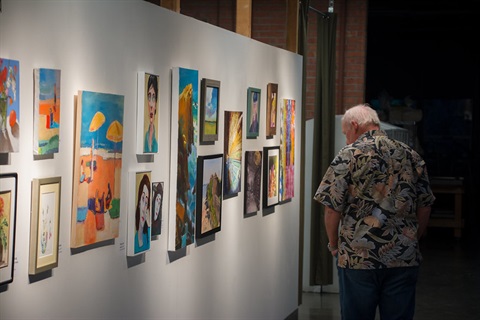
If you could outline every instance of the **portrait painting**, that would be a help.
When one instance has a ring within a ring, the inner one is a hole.
[[[129,182],[129,195],[132,200],[129,206],[128,225],[128,232],[127,255],[131,257],[150,250],[151,244],[151,175],[151,171],[143,171],[141,172],[131,172]]]
[[[158,153],[158,139],[159,107],[159,77],[160,76],[144,72],[139,72],[137,78],[137,93],[138,97],[137,102],[137,154],[143,154]]]
[[[61,82],[61,71],[53,69],[39,68],[34,70],[34,124],[33,155],[42,155],[51,154],[59,152],[60,112],[61,102],[60,98]]]
[[[0,58],[0,153],[6,153],[19,152],[20,130],[20,69],[19,62],[20,61]]]
[[[225,111],[225,125],[224,148],[224,175],[223,184],[224,182],[223,191],[224,199],[230,198],[238,195],[241,190],[242,153],[243,151],[242,147],[243,121],[243,113],[235,111]]]
[[[163,193],[164,187],[164,182],[152,182],[151,210],[152,214],[152,221],[151,232],[152,236],[160,235],[162,230],[162,212],[164,192]]]
[[[76,99],[74,155],[74,171],[71,226],[71,247],[75,248],[93,244],[103,241],[117,238],[119,234],[120,212],[121,179],[123,140],[124,97],[120,95],[85,91],[79,91]]]

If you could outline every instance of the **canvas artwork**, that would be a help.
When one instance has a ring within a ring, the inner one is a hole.
[[[242,129],[243,113],[239,112],[225,111],[225,126],[224,149],[224,175],[223,184],[224,182],[223,191],[224,199],[237,196],[241,189],[241,179],[242,157]]]
[[[278,89],[278,84],[272,83],[267,84],[267,96],[266,119],[266,137],[272,137],[276,135],[277,119],[277,111]]]
[[[255,214],[260,210],[261,190],[261,180],[262,158],[262,151],[245,151],[245,187],[244,210],[244,215],[246,216]]]
[[[159,98],[159,76],[152,74],[143,72],[139,72],[137,78],[137,154],[141,154],[158,153],[158,134],[159,112],[159,108],[158,104]]]
[[[150,204],[151,190],[151,171],[146,171],[144,172],[130,172],[129,191],[130,200],[128,222],[128,232],[127,255],[131,257],[150,250],[151,244],[151,208]]]
[[[263,207],[266,208],[276,205],[279,201],[279,171],[280,153],[278,145],[273,147],[264,147],[264,154],[263,173],[264,177],[263,182]]]
[[[197,175],[197,149],[196,144],[198,140],[198,90],[199,84],[198,71],[184,68],[173,68],[172,73],[172,79],[171,146],[171,164],[169,214],[169,229],[168,250],[174,251],[185,247],[195,242],[195,235],[194,231],[195,225],[196,196],[195,191]]]
[[[257,88],[253,88],[249,87],[247,91],[247,109],[246,138],[255,138],[259,136],[259,130],[260,108],[260,102],[261,90]]]
[[[60,107],[61,105],[60,96],[60,88],[61,70],[39,68],[34,70],[34,128],[33,151],[34,155],[45,155],[59,152]]]
[[[19,67],[19,61],[0,58],[0,153],[19,152],[20,121],[20,80],[19,76],[20,72]]]
[[[74,169],[71,238],[71,247],[76,248],[111,239],[117,238],[119,233],[122,155],[123,143],[123,129],[124,97],[119,95],[85,91],[79,91],[76,102],[75,136],[74,147]]]
[[[152,223],[151,232],[152,236],[160,235],[162,226],[162,212],[163,202],[164,192],[163,194],[164,186],[164,182],[152,182],[152,194],[151,201]]]
[[[15,248],[16,212],[17,190],[17,179],[18,177],[16,173],[10,173],[8,174],[0,174],[0,285],[6,284],[13,281]]]
[[[196,236],[199,238],[207,236],[221,230],[222,200],[222,178],[223,158],[223,154],[215,154],[217,155],[201,156],[198,157],[198,169],[197,190],[200,190],[197,194],[197,206],[196,229]]]
[[[294,189],[295,149],[295,100],[287,99],[283,99],[283,102],[281,110],[280,143],[280,168],[279,191],[279,201],[285,201],[294,197]]]

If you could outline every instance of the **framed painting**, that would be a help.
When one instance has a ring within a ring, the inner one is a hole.
[[[242,131],[243,113],[241,112],[225,111],[225,126],[224,149],[224,166],[223,193],[224,199],[230,198],[238,195],[241,190],[242,148]]]
[[[60,201],[61,197],[61,177],[51,177],[53,178],[35,179],[32,182],[32,199],[31,210],[30,233],[29,275],[33,275],[58,267],[59,235]]]
[[[201,101],[200,108],[201,106],[200,117],[200,144],[211,144],[218,140],[218,131],[219,109],[220,87],[220,81],[208,79],[202,79],[201,84]]]
[[[278,84],[274,83],[269,83],[267,86],[267,95],[266,118],[266,136],[271,138],[276,135],[277,117],[277,112]]]
[[[162,226],[162,211],[164,192],[163,193],[164,187],[164,182],[152,182],[152,195],[151,199],[152,217],[151,232],[152,236],[160,235]]]
[[[14,274],[14,266],[16,218],[17,188],[17,181],[18,177],[16,173],[9,173],[7,174],[0,174],[0,286],[12,282]]]
[[[279,170],[280,154],[280,150],[279,146],[274,146],[272,147],[264,147],[263,154],[264,152],[263,173],[263,207],[266,208],[276,205],[279,201]]]
[[[119,234],[120,216],[121,177],[122,165],[124,99],[122,95],[109,94],[86,91],[79,91],[76,101],[74,147],[74,166],[71,229],[71,248],[76,248],[100,242],[117,238]]]
[[[45,155],[59,152],[60,113],[61,102],[60,98],[61,70],[39,68],[34,70],[34,123],[33,155]]]
[[[221,154],[215,154],[217,155],[198,156],[197,183],[196,237],[201,238],[217,232],[221,230],[222,202],[222,183],[223,155]]]
[[[292,199],[294,195],[294,180],[295,158],[295,100],[287,99],[283,99],[283,103],[281,108],[280,143],[280,168],[279,191],[279,201],[286,201]]]
[[[260,210],[261,188],[261,181],[262,159],[262,151],[245,151],[245,184],[244,207],[244,215],[248,216],[256,214]]]
[[[19,152],[20,130],[20,69],[19,62],[20,61],[0,58],[0,140],[0,153]]]
[[[195,192],[197,173],[198,112],[198,71],[179,67],[172,69],[172,92],[171,131],[170,188],[168,242],[168,251],[176,251],[194,243],[195,237],[194,229],[195,224],[196,197]]]
[[[151,212],[150,208],[151,188],[151,171],[146,171],[142,172],[130,172],[129,190],[130,202],[128,220],[128,229],[127,256],[134,256],[150,250],[151,238]]]
[[[247,91],[247,120],[246,126],[247,130],[246,135],[247,138],[255,138],[259,136],[259,127],[260,107],[260,103],[261,89],[249,87]]]
[[[158,135],[159,113],[159,108],[158,104],[159,100],[159,77],[160,76],[144,72],[138,72],[137,77],[137,132],[136,136],[137,140],[137,154],[147,154],[158,153]]]

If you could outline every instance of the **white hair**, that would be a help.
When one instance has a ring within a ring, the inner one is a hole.
[[[357,122],[359,126],[372,125],[376,125],[380,126],[380,121],[378,115],[376,111],[369,106],[371,105],[364,103],[366,104],[360,104],[352,107],[348,109],[345,113],[342,118],[342,123],[350,125],[352,121]]]

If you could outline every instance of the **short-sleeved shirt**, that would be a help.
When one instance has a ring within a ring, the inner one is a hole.
[[[430,186],[425,162],[418,153],[404,143],[388,138],[383,130],[372,130],[363,134],[353,143],[342,148],[327,170],[314,197],[317,201],[341,214],[341,221],[339,229],[338,262],[339,267],[355,269],[371,269],[416,266],[420,265],[422,258],[419,248],[417,236],[418,222],[416,214],[417,208],[431,206],[435,199]]]

